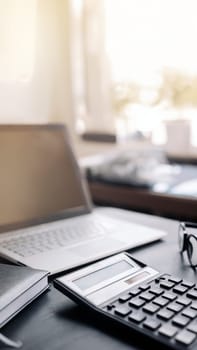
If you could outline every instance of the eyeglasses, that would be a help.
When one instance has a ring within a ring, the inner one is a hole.
[[[179,246],[179,250],[181,254],[185,251],[187,252],[187,256],[190,264],[193,267],[197,267],[197,229],[197,224],[188,222],[181,222],[179,225],[178,236]]]

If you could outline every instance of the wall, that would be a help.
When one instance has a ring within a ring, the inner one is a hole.
[[[70,87],[69,64],[69,4],[68,0],[29,0],[25,2],[30,5],[30,1],[35,8],[34,37],[30,36],[30,40],[34,40],[31,46],[33,57],[32,72],[28,75],[20,74],[16,77],[5,79],[0,77],[0,123],[37,122],[35,123],[63,121],[72,125],[71,91]],[[24,12],[20,7],[17,13],[9,13],[8,2],[10,6],[12,3],[17,1],[17,5],[24,5],[23,0],[6,0],[0,3],[0,12],[3,13],[3,7],[5,7],[7,19],[11,23],[7,23],[2,34],[9,37],[12,30],[12,26],[18,23],[24,23],[23,31],[28,30],[27,19]],[[25,47],[23,48],[17,37],[18,43],[18,47],[21,51],[21,60],[29,59]],[[19,52],[16,45],[16,53],[13,55],[11,64],[13,64],[15,59],[19,59]],[[0,54],[2,58],[5,48],[0,42]],[[22,16],[13,23],[13,18],[17,16]],[[7,41],[8,46],[12,42]],[[22,38],[24,32],[21,31]],[[29,49],[28,45],[25,46]]]

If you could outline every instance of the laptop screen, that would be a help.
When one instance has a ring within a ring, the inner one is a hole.
[[[28,224],[45,222],[55,219],[68,217],[84,213],[89,212],[91,207],[87,192],[78,166],[70,145],[69,138],[66,128],[62,125],[30,125],[0,126],[0,214],[0,231],[27,226]]]

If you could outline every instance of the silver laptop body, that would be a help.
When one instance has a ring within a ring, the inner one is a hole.
[[[0,179],[0,255],[5,258],[17,263],[40,269],[44,269],[53,274],[114,254],[118,252],[157,240],[163,237],[166,233],[162,231],[135,224],[132,222],[128,211],[108,207],[94,208],[92,203],[83,174],[80,170],[72,149],[67,129],[64,125],[46,124],[48,125],[0,125],[0,162],[1,166]]]

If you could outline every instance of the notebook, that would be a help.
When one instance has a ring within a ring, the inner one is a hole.
[[[47,270],[51,275],[134,247],[161,239],[166,233],[162,231],[133,223],[128,212],[122,209],[102,207],[97,209],[93,204],[84,175],[79,166],[71,144],[68,129],[63,125],[46,124],[48,125],[0,125],[0,162],[1,166],[0,179],[0,255],[14,262],[34,268]]]
[[[0,264],[0,328],[4,325],[23,309],[25,307],[41,294],[49,287],[48,280],[48,273],[44,271],[32,269],[28,267],[11,265],[7,264]]]

